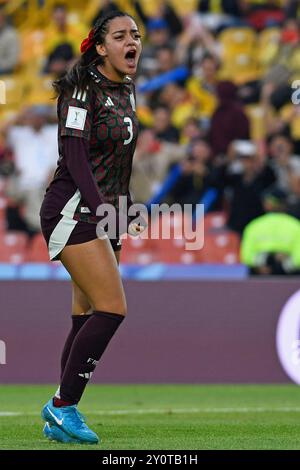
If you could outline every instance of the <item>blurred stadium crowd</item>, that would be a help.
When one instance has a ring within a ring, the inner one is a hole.
[[[144,263],[159,261],[179,263],[207,262],[232,264],[241,261],[247,264],[253,273],[295,274],[300,272],[300,122],[300,97],[296,82],[300,77],[300,1],[228,0],[119,0],[62,1],[58,3],[51,0],[0,1],[0,79],[6,84],[6,104],[1,104],[0,151],[0,214],[1,226],[0,261],[47,261],[47,253],[39,232],[38,212],[44,192],[56,166],[57,153],[56,132],[56,109],[51,82],[77,60],[81,42],[100,15],[119,7],[136,18],[143,34],[144,49],[136,79],[138,108],[141,130],[134,160],[131,191],[136,202],[153,203],[205,204],[205,246],[198,252],[185,252],[178,241],[128,240],[124,252],[123,262]]]

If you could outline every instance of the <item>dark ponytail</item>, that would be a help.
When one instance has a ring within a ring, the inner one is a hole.
[[[87,69],[92,65],[100,65],[104,64],[104,59],[97,53],[96,46],[98,44],[104,44],[105,38],[108,32],[110,22],[115,18],[127,16],[132,17],[128,14],[120,11],[113,11],[102,17],[100,17],[91,31],[88,38],[82,43],[81,48],[82,54],[78,61],[73,66],[64,76],[58,79],[53,82],[53,87],[56,93],[56,96],[61,96],[65,91],[72,90],[76,87],[78,91],[82,91],[86,89],[87,85],[90,84],[90,76]]]

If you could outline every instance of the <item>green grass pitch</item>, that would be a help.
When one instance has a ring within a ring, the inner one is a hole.
[[[79,409],[85,414],[92,429],[96,431],[101,438],[101,442],[98,446],[76,445],[65,445],[47,441],[42,434],[41,408],[56,389],[52,386],[18,386],[2,385],[0,389],[0,449],[60,449],[145,450],[161,450],[244,449],[300,449],[300,388],[292,385],[231,386],[209,385],[89,385]]]

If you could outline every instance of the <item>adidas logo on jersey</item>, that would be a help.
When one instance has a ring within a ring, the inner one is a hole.
[[[90,209],[87,207],[81,207],[80,210],[81,213],[91,213]]]
[[[108,107],[114,106],[114,104],[111,99],[112,98],[108,97],[105,103],[105,106]]]
[[[80,373],[78,374],[79,376],[89,380],[92,376],[93,374],[93,372],[89,372],[91,373]]]

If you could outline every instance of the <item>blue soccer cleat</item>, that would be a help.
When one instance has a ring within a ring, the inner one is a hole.
[[[52,398],[44,407],[41,414],[43,419],[47,422],[56,426],[65,433],[71,437],[79,440],[83,443],[96,444],[100,441],[98,437],[86,424],[82,416],[78,411],[76,405],[67,406],[63,407],[54,407]]]
[[[43,429],[43,434],[44,432],[45,437],[51,441],[55,441],[65,443],[73,443],[82,444],[82,441],[81,441],[70,436],[57,426],[48,422],[47,421]]]

